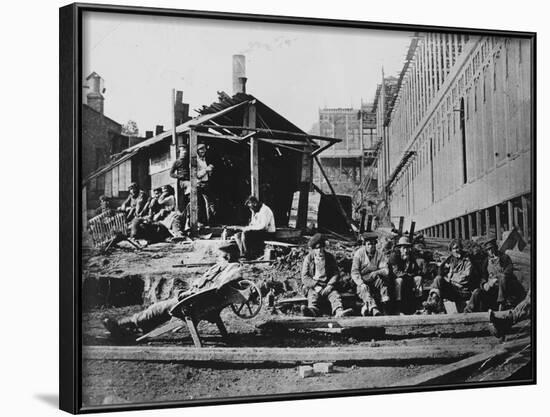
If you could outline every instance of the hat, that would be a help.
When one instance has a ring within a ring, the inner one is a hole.
[[[368,241],[373,241],[378,240],[378,236],[376,233],[372,232],[364,232],[362,235],[362,237],[365,242]]]
[[[324,246],[325,243],[325,239],[323,235],[319,233],[317,233],[311,237],[308,243],[308,245],[310,248],[314,248],[316,245],[320,244]]]
[[[204,148],[206,148],[206,145],[203,143],[201,143],[197,145],[197,149]]]
[[[406,246],[412,246],[408,237],[404,236],[402,236],[399,240],[395,247]]]
[[[136,182],[132,182],[128,187],[128,189],[137,188],[135,189],[139,188],[137,183]]]
[[[496,248],[497,246],[496,238],[492,238],[483,243],[483,246],[482,244],[483,249],[487,250],[490,248]]]

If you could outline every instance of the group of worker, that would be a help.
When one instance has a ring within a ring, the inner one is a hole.
[[[400,237],[396,244],[379,248],[377,233],[367,232],[362,235],[364,244],[354,253],[351,270],[351,277],[355,285],[357,295],[362,303],[361,316],[375,316],[389,314],[412,314],[418,312],[443,312],[445,299],[463,307],[464,312],[475,312],[512,309],[526,298],[525,290],[513,272],[513,264],[509,256],[499,251],[495,239],[490,239],[483,244],[483,248],[487,255],[481,266],[481,271],[474,267],[472,259],[465,251],[460,240],[453,240],[449,246],[450,256],[442,262],[438,269],[438,273],[428,290],[427,300],[424,289],[428,273],[427,262],[416,254],[408,237]],[[301,309],[305,316],[318,316],[320,312],[319,304],[324,301],[331,306],[332,313],[336,316],[352,315],[352,309],[343,309],[341,294],[343,282],[334,257],[325,247],[326,243],[322,235],[316,234],[309,241],[310,253],[304,258],[301,277],[304,291],[308,304]]]

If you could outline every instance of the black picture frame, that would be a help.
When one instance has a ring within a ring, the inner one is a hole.
[[[532,246],[536,247],[536,101],[537,34],[530,32],[502,31],[480,29],[324,19],[213,12],[157,8],[88,4],[77,3],[60,8],[59,16],[60,24],[59,36],[60,48],[60,182],[60,273],[59,292],[60,297],[59,382],[59,399],[60,409],[74,414],[95,412],[184,407],[206,405],[339,397],[397,393],[536,384],[536,298],[536,251],[531,251],[531,292],[534,305],[531,322],[532,367],[529,377],[511,381],[495,381],[448,385],[444,384],[423,386],[311,392],[218,399],[201,399],[185,401],[161,402],[82,407],[82,330],[81,326],[82,306],[82,293],[81,232],[82,228],[81,211],[81,153],[80,138],[82,114],[82,15],[86,12],[99,12],[138,15],[180,17],[190,18],[305,25],[321,27],[356,28],[399,31],[427,31],[437,33],[453,32],[474,35],[488,35],[528,39],[531,44],[531,194],[530,216],[532,220],[531,233]]]

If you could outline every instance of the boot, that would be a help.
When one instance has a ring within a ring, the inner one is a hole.
[[[348,308],[349,309],[338,308],[335,313],[334,315],[336,318],[349,316],[352,314],[353,310],[354,309]]]
[[[510,313],[503,317],[496,317],[493,310],[489,310],[489,320],[493,326],[495,338],[496,337],[500,339],[504,338],[512,326],[513,322],[512,314]]]
[[[137,327],[134,322],[127,318],[118,320],[108,317],[103,320],[102,323],[109,332],[113,338],[120,338],[127,337],[133,335],[137,331]]]

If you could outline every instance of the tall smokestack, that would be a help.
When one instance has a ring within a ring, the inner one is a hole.
[[[246,72],[245,55],[233,55],[233,75],[232,79],[233,83],[233,94],[244,93],[245,86],[246,80]],[[240,81],[244,77],[245,82]]]
[[[104,98],[102,94],[104,91],[103,84],[103,80],[97,73],[93,72],[86,79],[88,82],[88,87],[90,88],[90,92],[86,96],[88,106],[89,106],[103,115],[104,109]]]

